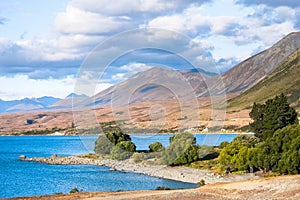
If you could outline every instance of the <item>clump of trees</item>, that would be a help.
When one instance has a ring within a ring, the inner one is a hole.
[[[127,158],[131,157],[134,152],[136,151],[136,147],[134,143],[131,141],[122,141],[118,143],[111,149],[111,153],[110,154],[112,159],[121,160],[127,159]]]
[[[254,121],[249,125],[255,133],[255,136],[239,136],[232,142],[223,146],[219,159],[222,169],[228,172],[235,171],[252,171],[259,170],[276,172],[284,174],[296,174],[300,173],[300,127],[298,123],[297,114],[295,110],[288,105],[287,97],[282,94],[281,95],[269,100],[264,104],[254,104],[253,108],[250,115]]]
[[[136,152],[136,146],[131,140],[130,136],[124,133],[120,130],[116,130],[104,134],[100,136],[95,143],[95,147],[94,150],[96,154],[104,154],[108,155],[113,159],[121,160],[126,159],[132,157],[134,162],[140,162],[147,159],[155,158],[157,161],[157,163],[171,165],[182,165],[189,164],[195,161],[199,160],[199,156],[207,152],[207,148],[202,148],[196,144],[196,140],[193,134],[184,132],[173,135],[169,140],[171,144],[167,147],[165,147],[159,142],[155,142],[149,145],[149,151],[141,152]]]
[[[273,99],[269,99],[263,104],[254,103],[252,110],[249,114],[253,121],[250,125],[250,130],[254,132],[257,137],[262,139],[266,139],[272,135],[275,131],[284,127],[288,125],[297,124],[299,123],[297,117],[297,113],[294,108],[290,107],[287,96],[283,94],[277,96]]]
[[[113,159],[117,159],[120,160],[128,158],[135,152],[136,148],[135,144],[131,141],[131,139],[129,135],[124,133],[119,129],[117,129],[117,130],[106,133],[100,136],[99,137],[95,143],[95,147],[94,150],[96,154],[110,154]]]

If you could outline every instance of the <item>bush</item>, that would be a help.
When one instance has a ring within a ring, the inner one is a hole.
[[[110,152],[112,148],[115,145],[105,136],[107,135],[103,135],[99,136],[99,137],[95,143],[95,147],[94,150],[96,154],[110,154]]]
[[[200,186],[204,186],[205,184],[205,180],[201,179],[197,184]]]
[[[136,148],[135,144],[133,142],[129,141],[123,141],[119,143],[111,149],[111,154],[110,154],[113,160],[114,159],[119,160],[123,160],[129,158],[131,155],[132,157],[133,152],[135,152]]]
[[[225,171],[227,172],[231,172],[236,170],[240,168],[242,165],[240,162],[244,161],[242,159],[247,156],[245,150],[247,150],[247,144],[241,142],[235,141],[233,141],[221,150],[219,158],[219,163],[223,166]],[[243,168],[245,167],[244,165]]]
[[[248,144],[246,142],[234,141],[223,148],[218,159],[224,170],[230,171],[234,171],[238,170],[242,171],[246,170],[249,171],[252,169],[260,169],[266,172],[270,171],[285,174],[300,174],[300,126],[298,125],[291,125],[276,131],[272,136],[268,138],[264,141],[259,143],[254,147],[252,147]]]
[[[253,147],[260,142],[260,139],[258,137],[250,135],[238,135],[234,138],[233,142],[234,141],[240,142],[246,144],[250,147]]]
[[[117,160],[124,160],[130,157],[133,154],[130,152],[128,152],[116,146],[114,146],[111,150],[111,151],[110,155],[112,159]]]
[[[230,143],[227,141],[223,141],[219,146],[220,149],[222,149],[228,145]]]
[[[203,145],[200,147],[199,146],[197,151],[199,159],[202,160],[208,159],[208,157],[212,157],[212,154],[217,153],[213,150],[215,149],[211,146]]]
[[[117,129],[117,130],[106,133],[104,135],[100,135],[95,144],[94,150],[96,154],[110,154],[112,147],[122,142],[127,141],[131,141],[131,139],[129,135],[123,133],[121,130]],[[120,147],[124,149],[127,149],[128,147],[128,151],[132,151],[129,147],[123,146],[126,144],[122,144]],[[134,152],[135,150],[135,144],[134,146]],[[133,146],[130,147],[133,148]]]
[[[142,153],[135,152],[131,157],[132,160],[136,163],[141,162],[147,159],[147,158],[146,154],[142,152]]]
[[[136,151],[136,147],[134,143],[130,141],[123,141],[119,142],[116,146],[126,151],[130,152],[134,152]]]
[[[163,152],[162,159],[162,164],[173,165],[171,166],[178,165],[183,165],[188,164],[194,161],[198,160],[198,147],[194,144],[196,144],[196,140],[194,136],[190,133],[182,132],[184,133],[180,133],[173,135],[175,136],[170,137],[170,146],[166,148]]]
[[[106,133],[105,134],[108,139],[112,142],[111,143],[115,145],[123,141],[131,141],[131,139],[129,135],[122,132],[121,130],[117,129],[117,130]]]
[[[194,145],[196,144],[196,139],[193,134],[186,132],[181,132],[183,133],[179,133],[175,134],[169,138],[169,141],[171,145],[174,141],[177,142],[177,143],[183,141],[181,142],[186,143]]]
[[[82,192],[82,190],[78,190],[78,188],[74,188],[69,192],[70,194],[75,193]]]
[[[149,145],[150,152],[159,152],[163,150],[164,149],[163,145],[159,142],[155,142]]]

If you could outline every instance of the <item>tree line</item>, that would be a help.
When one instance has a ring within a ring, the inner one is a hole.
[[[196,144],[196,140],[193,134],[184,132],[176,134],[169,138],[170,145],[165,147],[159,142],[155,142],[149,145],[149,149],[143,152],[137,152],[135,144],[131,140],[130,136],[124,133],[119,129],[114,130],[101,135],[95,143],[95,153],[107,155],[114,159],[121,160],[131,158],[137,162],[154,158],[157,160],[156,164],[165,164],[173,166],[178,165],[188,165],[194,162],[204,160],[217,160],[219,169],[223,172],[246,171],[250,172],[261,171],[267,172],[270,171],[285,174],[296,174],[300,173],[300,128],[296,111],[288,104],[288,98],[282,94],[272,99],[267,100],[264,104],[254,103],[250,115],[253,121],[249,126],[254,135],[239,135],[230,143],[225,141],[217,148],[209,147],[204,145],[200,146]]]

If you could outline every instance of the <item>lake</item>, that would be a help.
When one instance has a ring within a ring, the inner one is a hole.
[[[60,192],[67,193],[74,188],[85,191],[106,191],[129,190],[150,190],[154,189],[158,186],[163,186],[173,188],[194,188],[198,185],[170,180],[152,177],[143,174],[127,173],[116,171],[109,171],[108,167],[80,165],[50,165],[38,163],[28,162],[18,160],[18,155],[25,155],[28,157],[40,157],[51,156],[52,154],[63,155],[74,155],[92,152],[94,142],[98,136],[1,136],[0,141],[0,198],[10,197],[52,194]],[[138,150],[148,149],[149,144],[155,141],[159,141],[166,146],[169,144],[168,140],[171,135],[166,134],[162,135],[154,134],[152,135],[132,135],[131,138],[136,145]],[[217,145],[226,140],[230,142],[236,136],[233,134],[225,134],[219,135],[195,135],[198,144]]]

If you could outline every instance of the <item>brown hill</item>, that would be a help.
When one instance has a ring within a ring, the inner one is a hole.
[[[156,67],[136,75],[121,83],[111,87],[97,94],[84,103],[87,105],[95,105],[101,107],[109,106],[113,97],[114,103],[118,102],[124,105],[130,103],[145,102],[178,98],[191,95],[189,90],[192,88],[194,95],[198,97],[205,96],[211,96],[226,95],[230,96],[240,94],[250,89],[280,66],[285,59],[291,54],[296,51],[300,44],[300,32],[294,32],[285,37],[268,49],[256,55],[251,57],[222,74],[214,76],[210,74],[195,70],[189,70],[177,72],[167,68]],[[129,100],[124,98],[128,96],[128,91],[131,96]],[[179,91],[179,95],[175,93]]]
[[[246,91],[254,86],[281,65],[284,60],[291,54],[297,50],[300,45],[300,32],[295,32],[289,34],[278,42],[268,49],[252,57],[251,57],[222,74],[218,77],[214,77],[211,81],[216,82],[215,87],[214,85],[213,93],[218,93],[224,88],[227,94],[233,93],[240,94]]]
[[[241,95],[237,96],[237,97],[230,100],[230,107],[244,109],[242,108],[250,107],[254,102],[263,103],[268,99],[273,98],[281,93],[286,94],[289,98],[291,105],[300,111],[300,47],[295,52],[291,54],[288,58],[284,60],[280,67],[279,67],[264,79],[257,84],[253,87]]]

